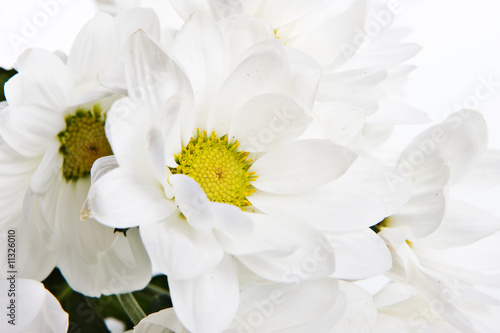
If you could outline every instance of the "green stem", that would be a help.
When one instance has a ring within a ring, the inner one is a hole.
[[[155,293],[156,294],[168,294],[166,295],[170,296],[170,292],[166,289],[152,284],[150,284],[145,288],[148,290]]]
[[[146,317],[145,313],[137,302],[131,292],[126,294],[117,294],[116,296],[119,302],[133,323],[135,326],[140,322],[142,318]]]

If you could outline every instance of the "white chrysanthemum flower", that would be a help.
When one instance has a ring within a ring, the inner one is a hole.
[[[254,284],[244,287],[240,294],[240,302],[237,315],[228,329],[222,332],[228,333],[245,332],[305,332],[344,333],[366,331],[370,331],[375,325],[377,314],[371,295],[359,287],[347,282],[330,279],[324,279],[318,281],[295,284],[270,284],[264,285]],[[134,329],[134,333],[154,332],[161,333],[185,333],[189,332],[178,319],[172,307],[145,317]]]
[[[477,180],[477,172],[472,172],[474,167],[487,175],[492,175],[487,171],[500,167],[499,155],[487,154],[485,162],[481,161],[487,142],[486,125],[481,115],[473,111],[465,110],[452,115],[441,124],[433,127],[419,135],[402,154],[398,166],[400,174],[391,176],[392,182],[397,182],[400,176],[407,174],[413,176],[414,186],[411,199],[401,211],[382,222],[377,228],[381,237],[387,242],[393,257],[393,269],[386,275],[397,282],[390,285],[378,296],[380,303],[379,309],[383,315],[378,323],[382,327],[396,321],[409,332],[419,332],[427,329],[431,332],[494,332],[497,326],[493,324],[493,313],[500,313],[499,301],[487,295],[479,287],[499,288],[500,266],[497,260],[491,260],[500,255],[500,246],[494,244],[500,235],[500,219],[465,203],[450,199],[450,189],[470,175]],[[491,314],[486,317],[476,311],[479,306]]]
[[[2,171],[0,175],[3,184],[13,184],[2,191],[7,198],[2,201],[2,225],[18,227],[26,233],[21,245],[30,253],[31,259],[26,258],[26,266],[21,269],[28,277],[43,280],[54,267],[55,261],[72,288],[87,295],[95,296],[129,291],[143,288],[150,279],[150,263],[136,230],[130,230],[125,236],[92,220],[80,221],[80,211],[90,186],[90,168],[97,158],[112,154],[104,129],[106,113],[112,102],[119,97],[99,86],[96,80],[98,71],[119,60],[121,40],[139,27],[147,29],[158,25],[155,14],[148,10],[140,10],[136,12],[127,12],[115,18],[103,14],[98,15],[85,26],[79,34],[67,59],[63,60],[51,53],[38,49],[27,50],[18,60],[17,69],[19,73],[6,83],[5,92],[9,106],[0,112],[0,135],[10,147],[2,147]],[[21,218],[22,209],[27,222]]]
[[[217,23],[203,15],[193,15],[172,41],[167,52],[140,31],[132,36],[125,66],[129,98],[117,101],[108,113],[106,131],[117,162],[107,157],[95,165],[92,173],[103,173],[92,185],[84,212],[107,225],[119,228],[140,227],[141,236],[154,265],[169,277],[169,285],[177,316],[191,332],[219,332],[231,324],[237,308],[239,291],[235,265],[261,278],[277,282],[312,279],[333,274],[331,246],[326,237],[318,229],[331,232],[344,231],[348,240],[333,239],[334,246],[354,248],[351,258],[358,258],[364,264],[352,266],[366,274],[362,269],[383,262],[376,275],[390,268],[390,256],[384,243],[368,229],[404,203],[408,185],[389,189],[382,175],[388,170],[374,164],[358,163],[347,173],[356,156],[347,149],[323,140],[314,139],[298,140],[310,122],[309,112],[313,104],[320,70],[315,62],[300,52],[285,48],[281,42],[260,37],[268,35],[266,29],[247,29],[246,20],[231,18]],[[373,264],[363,259],[363,253],[370,252],[379,259]],[[362,212],[363,205],[376,208]],[[313,259],[319,250],[322,258]]]
[[[0,330],[3,332],[22,333],[29,332],[47,332],[62,333],[67,332],[69,325],[68,315],[62,308],[58,301],[40,282],[28,279],[24,279],[16,277],[10,280],[8,275],[6,279],[0,279],[0,287],[3,312],[3,317],[0,323]]]

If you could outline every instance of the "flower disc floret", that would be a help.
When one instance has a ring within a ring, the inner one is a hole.
[[[183,174],[192,178],[198,182],[210,200],[216,202],[233,204],[241,208],[251,205],[246,198],[256,191],[250,183],[257,178],[254,172],[249,172],[252,160],[248,159],[248,153],[237,149],[239,145],[238,141],[229,144],[227,135],[218,138],[214,131],[209,137],[205,131],[201,134],[197,130],[197,135],[183,148],[180,154],[174,155],[178,167],[171,169],[172,174]]]
[[[104,125],[105,121],[102,111],[99,105],[94,105],[91,110],[80,109],[76,110],[75,114],[66,116],[65,120],[66,124],[66,129],[58,133],[58,138],[61,144],[59,151],[63,156],[63,161],[62,172],[66,181],[75,181],[82,177],[90,175],[90,171],[94,161],[101,157],[114,154],[106,137]]]

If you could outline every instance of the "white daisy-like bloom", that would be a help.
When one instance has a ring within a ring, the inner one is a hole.
[[[5,142],[1,142],[2,156],[2,169],[0,175],[2,184],[10,184],[3,191],[1,223],[6,227],[19,228],[21,242],[22,276],[42,280],[49,274],[56,264],[73,289],[89,296],[127,292],[143,288],[151,278],[150,262],[142,244],[137,230],[130,230],[124,235],[91,219],[84,222],[80,221],[80,211],[90,187],[90,168],[97,158],[112,154],[104,129],[106,113],[110,106],[119,96],[99,86],[96,80],[97,72],[120,59],[121,40],[141,26],[145,30],[158,25],[155,14],[149,10],[139,10],[135,12],[125,12],[115,18],[102,14],[98,15],[87,24],[78,35],[67,59],[40,49],[28,49],[19,59],[17,65],[18,73],[5,84],[5,93],[9,105],[0,112],[0,134]]]
[[[237,16],[250,27],[266,24],[273,33],[271,37],[279,39],[288,47],[299,50],[312,57],[321,65],[323,72],[313,113],[314,121],[310,129],[317,138],[320,132],[323,138],[327,138],[338,144],[346,145],[363,155],[371,156],[370,150],[387,139],[395,124],[410,124],[427,122],[428,118],[424,113],[392,98],[392,82],[399,82],[416,67],[403,63],[421,50],[419,45],[399,42],[406,32],[391,28],[392,23],[397,15],[403,11],[403,5],[398,2],[375,4],[365,0],[343,1],[319,0],[307,1],[258,0],[170,0],[171,4],[182,18],[187,19],[194,13],[204,13],[210,15],[217,21]]]
[[[192,332],[218,332],[228,328],[237,311],[239,294],[237,267],[260,279],[281,283],[315,279],[333,274],[345,274],[347,279],[355,279],[357,274],[376,275],[390,268],[390,256],[384,243],[368,228],[401,207],[407,199],[409,183],[390,189],[383,175],[389,169],[362,161],[352,164],[356,156],[350,151],[327,140],[298,138],[307,128],[320,74],[320,65],[302,53],[285,47],[281,41],[268,38],[269,28],[247,29],[247,19],[230,18],[219,22],[195,13],[176,35],[166,51],[141,31],[132,36],[125,64],[125,75],[129,97],[117,101],[108,113],[106,132],[116,158],[103,158],[95,165],[91,173],[100,175],[92,185],[83,213],[106,225],[122,229],[139,226],[142,239],[154,265],[169,278],[169,285],[176,314],[185,327]],[[334,267],[332,245],[355,262],[338,259],[339,266]],[[341,232],[347,236],[329,239],[336,232]]]
[[[69,321],[68,314],[64,311],[56,298],[46,289],[42,283],[34,280],[18,278],[11,279],[0,279],[0,286],[2,305],[4,312],[2,320],[0,322],[0,330],[3,332],[22,333],[35,332],[46,332],[63,333],[68,331],[69,325]]]
[[[486,125],[481,115],[475,111],[464,110],[449,117],[444,122],[425,131],[414,140],[403,153],[398,164],[399,174],[391,177],[392,181],[398,182],[398,177],[404,174],[410,174],[414,182],[412,196],[407,205],[396,214],[385,220],[378,226],[379,234],[387,243],[393,256],[393,268],[386,275],[394,281],[376,297],[380,315],[378,325],[380,333],[390,326],[401,328],[400,332],[494,332],[498,329],[495,321],[500,313],[500,301],[488,295],[484,288],[498,289],[500,278],[500,266],[495,258],[500,257],[500,247],[498,243],[500,227],[500,218],[458,200],[450,200],[450,195],[455,188],[471,181],[475,183],[495,182],[491,175],[497,174],[500,163],[499,153],[486,153],[487,139]],[[483,181],[478,181],[482,175]]]
[[[240,301],[237,315],[228,329],[222,332],[227,333],[250,332],[257,333],[262,332],[292,332],[352,333],[363,331],[370,331],[375,325],[377,314],[371,295],[358,286],[348,282],[331,279],[322,280],[297,284],[252,284],[244,287],[240,294]],[[148,315],[134,328],[133,333],[153,332],[158,333],[185,333],[189,332],[178,319],[173,308],[170,308]]]

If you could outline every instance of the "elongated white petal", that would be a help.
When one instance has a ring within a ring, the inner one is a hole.
[[[48,147],[44,154],[42,159],[36,170],[33,174],[30,185],[33,192],[37,194],[42,194],[46,192],[53,181],[57,177],[62,177],[62,170],[63,158],[59,151],[59,145],[56,143],[51,143]]]
[[[211,105],[221,84],[222,84],[227,76],[229,68],[228,46],[215,21],[204,15],[194,14],[186,23],[183,27],[176,35],[175,41],[172,47],[172,51],[177,57],[190,81],[196,99],[201,102],[207,105]],[[207,116],[206,111],[203,107],[196,116],[195,127],[205,128],[207,123]]]
[[[91,82],[96,80],[97,74],[100,70],[115,62],[118,57],[119,45],[120,41],[118,28],[110,14],[99,13],[81,29],[74,42],[68,58],[67,65],[69,69],[73,72],[76,84],[81,84],[89,81]]]
[[[231,323],[237,311],[239,299],[239,293],[237,276],[235,267],[230,257],[226,256],[219,265],[215,267],[212,271],[206,273],[195,279],[187,280],[177,280],[169,278],[169,284],[172,300],[177,317],[181,320],[182,324],[192,333],[215,333],[220,332],[227,328]]]
[[[177,210],[177,208],[174,202],[166,199],[163,190],[158,183],[153,183],[147,179],[146,180],[139,175],[135,175],[124,172],[120,167],[109,172],[94,183],[89,192],[88,199],[88,204],[91,211],[91,217],[108,226],[119,228],[127,228],[144,224],[160,221],[166,218]]]
[[[193,279],[210,270],[220,263],[223,257],[224,253],[213,234],[203,234],[198,231],[187,224],[185,219],[179,215],[175,214],[164,221],[158,222],[143,226],[140,229],[141,236],[148,252],[156,268],[161,272],[173,279]]]
[[[328,65],[336,59],[338,64],[342,64],[348,61],[353,54],[346,49],[347,46],[354,47],[354,40],[359,32],[357,28],[363,27],[365,18],[367,5],[366,0],[356,0],[342,13],[329,20],[324,20],[320,25],[304,31],[290,42],[291,46],[310,54],[324,66]],[[316,46],[321,44],[321,48]]]
[[[161,110],[164,101],[173,95],[183,92],[190,92],[192,91],[189,81],[184,72],[175,61],[164,52],[160,46],[153,41],[141,29],[130,37],[129,42],[128,50],[125,62],[125,69],[127,84],[129,95],[135,102],[141,104],[146,103],[151,108],[150,112],[156,112]],[[155,92],[161,92],[161,95]]]
[[[16,216],[21,212],[23,204],[23,199],[30,191],[26,189],[29,188],[30,177],[36,169],[39,162],[39,158],[27,158],[19,154],[8,145],[4,141],[0,139],[0,179],[3,189],[0,193],[0,226],[11,219],[16,220]]]
[[[251,184],[261,190],[274,193],[294,193],[303,192],[338,178],[345,172],[354,161],[356,157],[354,153],[347,149],[342,147],[332,145],[328,140],[317,140],[312,139],[293,142],[281,148],[275,149],[258,158],[253,164],[249,170],[255,172],[258,176],[257,180]]]
[[[305,193],[290,195],[279,195],[261,192],[255,193],[247,199],[259,209],[267,213],[301,219],[320,229],[334,231],[349,231],[362,229],[376,224],[402,207],[408,199],[411,187],[411,183],[408,178],[398,177],[392,180],[391,175],[397,175],[397,171],[379,164],[358,159],[341,178],[328,184]]]

